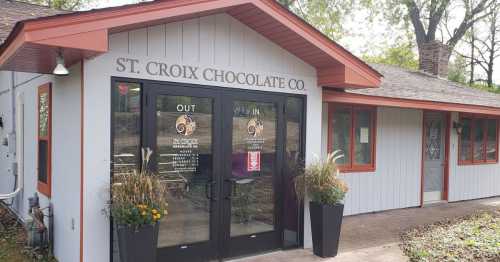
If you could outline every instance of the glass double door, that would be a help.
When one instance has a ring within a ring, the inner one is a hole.
[[[283,232],[281,224],[281,172],[283,163],[284,141],[284,100],[281,96],[214,88],[184,87],[152,84],[145,88],[144,96],[143,143],[154,150],[152,168],[158,173],[167,189],[168,215],[161,221],[158,242],[158,261],[211,261],[281,248]]]

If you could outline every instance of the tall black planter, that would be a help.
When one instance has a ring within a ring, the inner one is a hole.
[[[330,257],[334,257],[337,255],[342,221],[344,204],[330,205],[324,205],[314,202],[310,202],[311,232],[312,230],[313,250],[314,254],[323,258]]]
[[[135,229],[132,227],[121,225],[117,226],[118,241],[120,258],[121,262],[156,262],[157,252],[158,234],[159,228],[158,223],[154,225],[146,225]]]

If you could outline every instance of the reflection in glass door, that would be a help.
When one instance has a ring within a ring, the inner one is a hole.
[[[152,85],[147,91],[147,118],[143,128],[148,133],[143,140],[154,150],[152,167],[161,178],[167,190],[168,214],[160,222],[158,241],[159,255],[159,260],[180,261],[205,261],[217,258],[218,236],[217,232],[218,214],[217,209],[218,187],[216,172],[217,164],[220,160],[217,147],[217,134],[220,128],[215,124],[220,116],[220,103],[217,96],[206,90],[187,88],[174,88],[162,85]]]
[[[276,174],[276,142],[277,114],[276,106],[272,103],[263,103],[244,101],[234,101],[233,107],[232,134],[232,164],[231,181],[233,185],[231,200],[231,217],[230,236],[251,235],[274,230],[274,197],[273,178]]]
[[[160,222],[160,230],[158,243],[159,247],[165,247],[190,244],[210,240],[210,200],[207,195],[212,178],[212,111],[213,99],[183,96],[159,95],[156,98],[156,155],[155,153],[157,170],[167,188],[167,198],[169,202],[169,214]]]
[[[222,213],[225,222],[222,228],[226,231],[224,241],[225,250],[223,256],[232,257],[276,249],[283,246],[283,233],[281,217],[283,196],[280,192],[283,178],[281,171],[283,161],[284,137],[284,106],[285,100],[279,96],[244,93],[237,95],[232,95],[224,98],[224,119],[226,123],[222,131],[225,146],[223,150],[226,161],[224,176],[224,209]]]
[[[140,161],[139,153],[141,147],[150,147],[154,152],[150,166],[160,177],[167,188],[168,214],[160,222],[158,241],[158,261],[207,261],[245,255],[287,247],[297,247],[300,242],[301,217],[298,203],[293,188],[294,166],[300,165],[303,154],[303,143],[302,116],[304,108],[302,98],[259,92],[229,90],[225,88],[207,88],[152,82],[132,83],[116,81],[113,93],[113,139],[114,175],[136,166]],[[287,159],[287,171],[283,172]],[[117,262],[118,256],[113,255],[113,259]]]

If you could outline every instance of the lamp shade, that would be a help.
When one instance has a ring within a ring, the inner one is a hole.
[[[61,54],[59,54],[56,59],[56,62],[57,64],[53,71],[53,74],[56,75],[64,76],[69,75],[69,72],[65,66],[64,59]]]

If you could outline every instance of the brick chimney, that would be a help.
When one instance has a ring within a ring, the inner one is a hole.
[[[448,75],[448,67],[449,57],[451,53],[450,48],[446,45],[436,40],[434,40],[423,44],[419,60],[419,68],[423,71],[442,78],[447,79]]]

